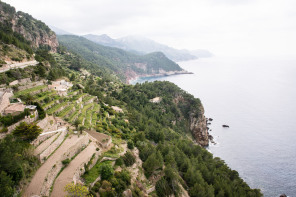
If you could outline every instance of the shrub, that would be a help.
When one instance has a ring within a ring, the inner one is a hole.
[[[24,122],[23,122],[18,126],[17,126],[13,132],[13,135],[18,137],[25,141],[31,142],[32,141],[37,138],[42,131],[42,129],[34,123],[28,124]]]
[[[10,115],[4,116],[0,116],[0,122],[5,126],[9,126],[25,118],[25,116],[29,114],[28,109],[25,109],[24,112],[21,113],[17,115],[13,116],[9,114]]]
[[[130,166],[134,164],[136,160],[134,155],[129,151],[128,152],[127,151],[123,157],[123,160],[126,166]]]
[[[87,197],[89,193],[88,188],[84,186],[79,184],[70,183],[66,185],[64,189],[64,190],[69,193],[68,194],[67,196],[71,196],[75,197],[76,196],[83,197]]]
[[[0,131],[0,133],[6,133],[8,131],[7,127],[3,127]]]
[[[100,169],[101,175],[101,180],[107,180],[111,177],[113,176],[114,172],[114,171],[111,165],[107,164],[103,164],[101,167],[101,171]]]
[[[134,149],[134,143],[132,141],[128,141],[127,145],[129,149],[132,149],[130,150]]]
[[[115,165],[120,166],[122,166],[124,162],[121,156],[120,158],[119,158],[115,161]]]
[[[65,167],[66,166],[72,161],[68,158],[64,160],[63,159],[62,163]]]

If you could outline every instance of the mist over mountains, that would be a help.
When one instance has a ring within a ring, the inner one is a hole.
[[[128,36],[115,39],[112,38],[106,34],[97,35],[91,34],[82,35],[82,36],[93,42],[106,46],[118,48],[140,55],[142,55],[154,52],[162,52],[170,59],[174,61],[184,61],[193,60],[199,58],[206,58],[211,57],[214,55],[207,50],[201,49],[190,51],[185,49],[179,50],[181,49],[176,49],[163,44],[161,44],[150,39],[140,36]],[[68,32],[56,27],[52,26],[51,25],[51,29],[58,35],[73,35],[72,33]]]
[[[82,36],[94,42],[107,46],[120,48],[128,51],[140,54],[147,54],[153,52],[162,52],[170,59],[174,61],[184,61],[191,60],[199,58],[207,57],[211,57],[212,55],[209,51],[200,49],[193,52],[184,49],[182,50],[176,49],[163,44],[161,44],[150,39],[144,37],[138,36],[128,36],[116,39],[113,39],[107,35],[106,34],[100,35],[87,34]]]

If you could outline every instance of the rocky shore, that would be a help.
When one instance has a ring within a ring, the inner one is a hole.
[[[187,70],[183,70],[181,71],[176,71],[162,72],[154,74],[149,74],[137,75],[132,77],[128,77],[127,80],[127,84],[134,84],[132,83],[140,79],[141,78],[156,77],[160,77],[176,75],[185,74],[194,74],[193,72],[185,71]]]

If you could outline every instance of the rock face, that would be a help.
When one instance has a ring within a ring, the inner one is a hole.
[[[204,110],[201,106],[201,112],[198,118],[195,117],[194,114],[191,114],[190,117],[190,129],[194,137],[198,144],[199,144],[202,146],[208,146],[209,144],[209,136],[207,127],[207,123],[206,119],[204,115]]]
[[[34,47],[38,47],[42,45],[49,45],[52,51],[56,51],[59,45],[55,34],[46,24],[41,21],[35,19],[30,15],[20,11],[16,12],[14,7],[2,2],[0,2],[0,23],[11,28],[14,32],[21,34],[26,40],[30,41],[32,46]]]
[[[207,124],[207,120],[205,116],[204,115],[204,109],[202,105],[200,104],[199,108],[193,108],[190,112],[188,119],[189,119],[189,128],[194,138],[199,145],[204,146],[208,146],[209,144],[209,136]],[[182,95],[177,95],[174,100],[173,102],[177,104],[177,105],[180,103],[185,103],[187,102]]]

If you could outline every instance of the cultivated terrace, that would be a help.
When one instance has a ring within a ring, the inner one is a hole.
[[[216,158],[203,147],[208,145],[208,135],[202,102],[170,82],[157,82],[132,85],[125,84],[126,80],[138,73],[146,74],[136,66],[138,61],[157,70],[164,64],[167,71],[180,70],[179,66],[161,54],[153,54],[143,57],[93,43],[74,36],[63,36],[59,44],[54,32],[44,23],[23,12],[16,12],[14,8],[0,1],[0,71],[0,112],[0,196],[50,196],[54,197],[69,196],[124,196],[128,197],[157,196],[193,196],[199,197],[226,196],[231,197],[242,196],[262,196],[259,190],[250,188],[235,170],[231,170],[221,159]]]

